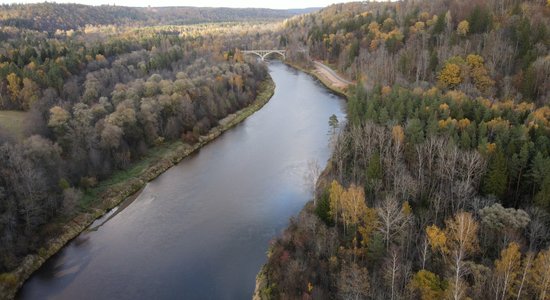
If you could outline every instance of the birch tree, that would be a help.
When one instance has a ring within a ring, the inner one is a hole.
[[[465,212],[459,212],[455,217],[446,221],[446,228],[451,254],[454,270],[452,281],[452,298],[455,300],[463,299],[465,295],[466,283],[462,281],[465,271],[463,265],[465,259],[471,254],[477,251],[478,247],[478,239],[477,235],[478,231],[478,224],[474,219],[471,213]]]
[[[495,288],[495,299],[506,299],[513,294],[513,284],[516,280],[520,272],[521,253],[520,253],[518,244],[512,241],[507,248],[501,251],[500,258],[495,261],[495,268],[494,273],[496,290]]]
[[[380,226],[379,231],[383,234],[386,244],[386,248],[388,250],[393,237],[397,235],[405,228],[409,221],[409,215],[404,212],[402,207],[394,196],[387,196],[383,202],[376,208],[378,216],[380,220]]]
[[[533,264],[533,267],[529,277],[529,284],[534,291],[536,295],[536,299],[543,300],[550,299],[550,249],[539,252]]]
[[[463,299],[465,296],[467,285],[462,279],[466,272],[464,264],[465,259],[478,250],[478,231],[479,225],[470,212],[459,212],[452,218],[445,220],[446,228],[443,230],[435,225],[429,226],[426,231],[432,250],[440,252],[447,263],[452,266],[452,273],[449,279],[451,285],[450,287],[451,291],[450,295],[452,299],[456,300]]]

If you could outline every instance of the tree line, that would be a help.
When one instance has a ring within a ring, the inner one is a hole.
[[[110,25],[139,27],[161,25],[176,25],[219,22],[272,21],[281,20],[309,10],[282,10],[251,8],[163,7],[144,8],[110,5],[90,6],[92,5],[45,3],[32,4],[6,4],[0,5],[0,25],[17,27],[53,33],[59,30],[75,30],[89,26],[106,26]]]

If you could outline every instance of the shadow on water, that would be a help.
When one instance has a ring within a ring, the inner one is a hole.
[[[58,285],[55,289],[49,290],[49,298],[57,298],[58,294],[62,292],[67,286],[70,286],[73,281],[81,270],[85,269],[91,260],[90,249],[89,245],[90,238],[88,233],[84,232],[74,239],[61,251],[52,256],[33,277],[36,277],[36,281],[49,282],[54,279]],[[27,299],[26,294],[24,289],[22,289],[15,299]],[[78,252],[79,254],[77,259],[69,257],[71,252]]]

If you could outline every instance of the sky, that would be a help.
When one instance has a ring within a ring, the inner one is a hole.
[[[253,7],[279,9],[297,8],[320,7],[327,6],[334,3],[352,2],[348,0],[233,0],[229,1],[217,0],[135,0],[124,0],[120,1],[106,0],[73,0],[71,1],[56,0],[47,2],[66,3],[78,3],[90,5],[110,4],[111,5],[115,4],[119,6],[139,6],[143,7],[150,6],[187,6],[210,7]],[[45,2],[43,1],[38,1],[18,0],[14,1],[10,0],[0,0],[0,3],[30,3]]]

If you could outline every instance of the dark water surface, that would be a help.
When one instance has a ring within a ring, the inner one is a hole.
[[[270,72],[276,84],[275,94],[267,105],[246,120],[148,184],[135,201],[96,230],[83,233],[52,258],[25,284],[18,297],[26,299],[250,299],[255,285],[255,276],[266,259],[266,252],[270,240],[284,229],[290,217],[297,214],[310,197],[303,180],[310,161],[316,160],[323,168],[329,156],[329,115],[336,114],[340,120],[345,119],[343,100],[330,93],[309,76],[279,63],[271,63]]]

